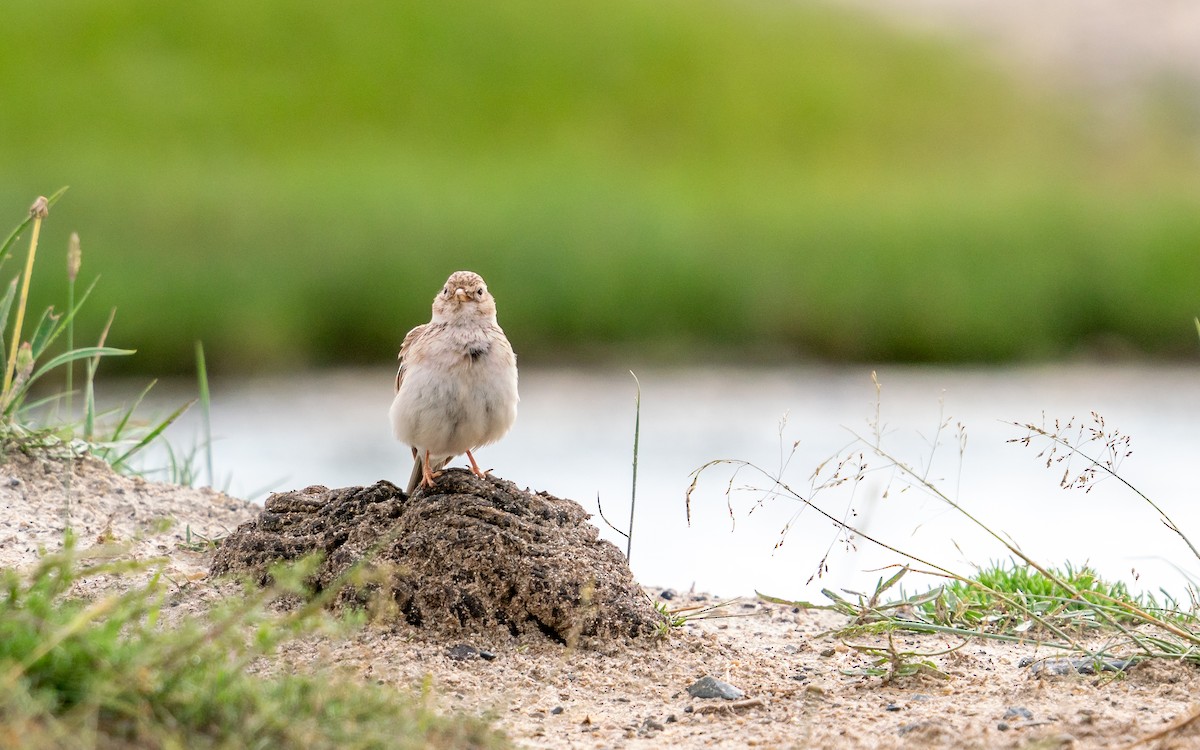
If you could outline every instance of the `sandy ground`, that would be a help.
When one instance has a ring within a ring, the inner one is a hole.
[[[1168,729],[1139,748],[1200,748],[1200,727],[1169,728],[1190,715],[1200,682],[1200,670],[1182,663],[1141,664],[1120,677],[1087,675],[1039,676],[1020,664],[1022,658],[1053,655],[1033,644],[1006,644],[981,640],[966,643],[935,636],[896,636],[897,649],[929,653],[958,650],[929,658],[945,674],[908,676],[889,683],[866,672],[874,660],[851,645],[886,645],[885,638],[830,635],[847,621],[835,614],[743,599],[690,621],[662,641],[598,651],[567,648],[541,639],[482,633],[448,642],[404,626],[372,625],[346,639],[313,636],[287,646],[269,669],[334,670],[352,678],[379,681],[418,691],[427,686],[435,706],[491,716],[520,746],[533,748],[744,747],[856,748],[1120,748]],[[257,512],[257,506],[207,490],[186,489],[114,475],[99,461],[77,461],[71,485],[71,520],[84,548],[106,539],[133,543],[130,555],[164,558],[183,610],[200,617],[217,584],[204,578],[210,555],[187,534],[218,538]],[[26,567],[61,543],[68,471],[64,465],[11,453],[0,467],[0,565]],[[691,698],[687,687],[707,674],[745,691],[741,699]],[[708,596],[681,593],[669,600],[670,607],[715,605]],[[170,529],[154,529],[165,518],[174,522]]]

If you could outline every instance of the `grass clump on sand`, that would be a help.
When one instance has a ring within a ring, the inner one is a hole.
[[[783,475],[796,451],[796,442],[776,472],[744,460],[714,460],[694,472],[689,502],[701,475],[720,465],[732,466],[733,474],[724,493],[732,511],[733,495],[743,492],[758,497],[757,504],[773,499],[788,499],[830,521],[843,539],[873,544],[906,560],[888,579],[881,578],[871,593],[821,591],[832,603],[787,602],[798,606],[831,608],[852,618],[846,633],[888,634],[890,647],[850,645],[879,658],[879,674],[887,679],[933,668],[926,656],[897,650],[890,634],[898,630],[963,637],[1031,642],[1119,670],[1146,659],[1185,660],[1200,664],[1200,630],[1197,619],[1200,597],[1194,581],[1188,581],[1189,603],[1182,603],[1163,590],[1163,604],[1148,594],[1132,594],[1124,584],[1106,581],[1086,566],[1044,564],[1023,551],[1013,540],[995,530],[930,477],[929,471],[900,459],[887,449],[879,409],[879,384],[876,379],[876,411],[871,423],[874,435],[855,435],[849,447],[818,465],[805,492],[795,490]],[[966,575],[875,534],[863,532],[852,520],[854,513],[833,511],[824,495],[842,489],[853,493],[869,475],[881,471],[893,476],[887,485],[897,484],[938,500],[972,526],[1003,546],[1013,558],[1008,565],[993,564]],[[1040,448],[1039,459],[1063,473],[1059,484],[1066,489],[1087,489],[1103,478],[1114,478],[1147,504],[1163,523],[1200,561],[1200,552],[1164,509],[1122,477],[1119,471],[1120,461],[1129,454],[1129,437],[1106,425],[1101,415],[1093,413],[1088,420],[1069,420],[1040,425],[1011,423],[1026,434],[1009,442]],[[910,570],[944,578],[946,583],[919,594],[907,595],[897,585]],[[756,472],[766,483],[734,484],[738,474]],[[814,578],[827,572],[829,552],[819,561]],[[965,449],[965,428],[959,425],[958,444]],[[934,449],[948,420],[940,423]]]
[[[139,564],[98,561],[77,556],[69,539],[65,551],[43,557],[27,578],[10,569],[0,570],[0,745],[38,749],[55,747],[230,748],[256,747],[359,748],[500,748],[509,745],[481,720],[461,716],[441,717],[392,689],[328,675],[254,674],[259,657],[267,656],[288,640],[317,628],[345,628],[322,611],[319,602],[282,615],[269,613],[269,605],[280,596],[297,593],[305,568],[276,571],[274,586],[254,590],[203,616],[164,625],[167,584],[160,573]],[[149,582],[89,600],[76,596],[75,587],[97,577],[152,573]]]
[[[57,456],[71,457],[87,451],[118,469],[129,469],[129,460],[157,438],[192,404],[186,403],[160,422],[148,424],[133,419],[135,410],[153,386],[153,380],[130,406],[107,413],[97,413],[95,397],[95,375],[102,358],[132,355],[134,351],[105,345],[115,316],[113,309],[96,345],[75,347],[75,319],[96,286],[95,280],[77,297],[76,284],[83,258],[78,234],[71,235],[66,256],[67,305],[61,312],[48,305],[31,327],[27,322],[42,228],[52,208],[67,189],[63,188],[47,198],[37,197],[25,218],[9,234],[0,247],[0,267],[16,250],[27,231],[29,239],[23,269],[12,279],[0,299],[0,370],[3,374],[0,389],[0,451],[12,447],[43,450]],[[75,367],[78,361],[85,361],[81,395],[76,393]],[[65,391],[47,388],[52,375],[65,377]],[[77,394],[84,398],[80,415],[74,407]],[[59,352],[54,347],[63,338],[67,345]]]
[[[1032,622],[1024,613],[1033,611],[1043,618],[1080,626],[1097,625],[1096,608],[1105,608],[1119,621],[1133,624],[1137,620],[1111,604],[1115,602],[1144,610],[1159,610],[1157,602],[1147,594],[1132,594],[1124,582],[1108,582],[1087,565],[1078,568],[1068,563],[1060,567],[1051,566],[1046,573],[1011,559],[1008,564],[995,563],[979,569],[967,581],[953,580],[937,591],[937,595],[923,603],[919,611],[922,619],[938,624],[988,628],[1000,632],[1028,627]],[[1002,599],[990,592],[1004,594]],[[1065,588],[1055,581],[1066,582]]]

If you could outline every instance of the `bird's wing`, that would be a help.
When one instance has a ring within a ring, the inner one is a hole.
[[[413,328],[405,337],[402,343],[398,356],[400,363],[396,377],[395,384],[395,391],[399,391],[402,383],[405,370],[405,357],[413,343],[422,335],[428,324],[424,324]]]

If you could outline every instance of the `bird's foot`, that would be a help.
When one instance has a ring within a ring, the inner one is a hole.
[[[444,474],[439,470],[437,471],[429,471],[423,472],[423,477],[419,486],[426,488],[432,488],[434,485],[436,480]]]
[[[427,450],[422,468],[422,480],[419,486],[431,488],[434,486],[435,480],[441,476],[443,472],[439,470],[435,471],[430,467],[429,453]]]
[[[471,465],[471,470],[474,475],[481,478],[487,478],[490,473],[490,470],[481,470],[469,449],[466,453]]]

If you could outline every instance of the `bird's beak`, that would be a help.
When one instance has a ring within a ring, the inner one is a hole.
[[[468,293],[462,288],[457,288],[455,291],[455,295],[456,299],[463,302],[467,301],[469,297]]]

